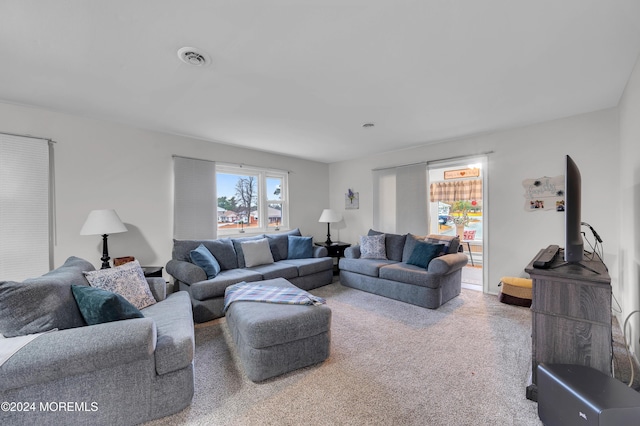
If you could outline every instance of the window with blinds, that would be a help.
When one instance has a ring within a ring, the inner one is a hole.
[[[38,276],[52,269],[52,216],[51,201],[53,180],[51,176],[50,157],[51,141],[35,138],[3,134],[0,134],[0,280],[22,280],[26,278]]]
[[[243,165],[223,164],[205,160],[174,156],[174,239],[214,239],[221,235],[231,235],[247,232],[253,233],[275,231],[288,226],[288,172]]]

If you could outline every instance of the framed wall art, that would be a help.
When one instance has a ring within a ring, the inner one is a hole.
[[[348,191],[345,195],[345,209],[358,209],[359,207],[359,193],[357,192],[352,191],[352,189],[348,189]]]

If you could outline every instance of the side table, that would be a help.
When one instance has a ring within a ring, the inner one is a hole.
[[[344,250],[352,245],[347,243],[337,241],[329,245],[324,242],[319,242],[313,243],[317,246],[323,247],[327,248],[328,256],[339,260],[339,258],[344,257]],[[334,266],[334,275],[337,275],[339,271],[337,262]]]
[[[143,266],[141,267],[144,273],[145,277],[162,277],[163,267],[161,266]]]

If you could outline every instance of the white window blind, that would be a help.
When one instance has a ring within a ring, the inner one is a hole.
[[[373,171],[374,194],[374,229],[384,232],[401,234],[410,233],[420,235],[428,234],[426,167],[424,163]]]
[[[50,190],[52,183],[50,176],[50,141],[28,137],[0,134],[0,280],[22,280],[26,278],[38,276],[52,269],[51,240],[51,225]]]
[[[174,239],[217,239],[217,214],[215,162],[182,157],[174,156]]]

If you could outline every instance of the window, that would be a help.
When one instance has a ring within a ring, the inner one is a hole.
[[[248,231],[253,232],[264,232],[278,230],[282,227],[288,227],[287,181],[288,176],[287,172],[262,169],[253,167],[218,164],[216,166],[217,218],[217,229],[219,235],[240,233]]]
[[[20,280],[48,272],[52,266],[52,230],[51,187],[53,183],[50,164],[52,151],[51,141],[35,138],[4,134],[0,134],[0,209],[0,278],[12,280]]]

